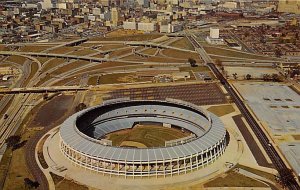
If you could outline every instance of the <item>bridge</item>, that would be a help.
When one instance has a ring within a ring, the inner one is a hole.
[[[20,88],[6,89],[0,90],[0,94],[12,94],[29,93],[45,93],[58,92],[73,91],[77,92],[78,91],[85,91],[89,89],[88,87],[72,86],[58,86],[54,87],[36,87],[24,88]]]

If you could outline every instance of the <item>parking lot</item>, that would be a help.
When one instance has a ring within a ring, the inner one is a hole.
[[[216,83],[209,83],[205,84],[198,84],[169,86],[151,87],[139,88],[123,89],[112,91],[106,99],[112,99],[129,97],[131,99],[135,100],[144,99],[148,100],[155,99],[162,100],[168,98],[178,99],[181,100],[193,103],[197,105],[207,105],[220,104],[227,103],[226,99],[224,95],[219,87]]]

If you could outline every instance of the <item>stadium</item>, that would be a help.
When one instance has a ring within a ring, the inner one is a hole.
[[[59,133],[60,137],[60,149],[64,156],[76,165],[106,175],[113,175],[127,177],[163,177],[184,174],[207,166],[215,161],[224,153],[226,146],[227,133],[221,120],[213,114],[208,112],[193,104],[174,99],[158,100],[140,100],[116,99],[107,101],[100,105],[83,110],[71,116],[61,125]],[[127,130],[139,129],[140,125],[144,126],[143,130],[152,131],[153,135],[146,134],[141,138],[139,142],[128,141],[123,145],[124,141],[116,142],[116,139],[124,139],[122,135]],[[172,134],[179,134],[171,138],[163,132],[173,129]],[[160,136],[164,140],[158,145],[159,140],[155,140]],[[114,139],[109,137],[119,137]]]

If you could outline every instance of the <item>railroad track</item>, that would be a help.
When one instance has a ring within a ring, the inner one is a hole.
[[[248,109],[238,95],[232,88],[228,81],[227,81],[216,67],[201,45],[195,40],[193,36],[187,36],[188,38],[195,47],[196,48],[203,49],[199,53],[203,60],[223,85],[232,98],[234,102],[237,106],[260,142],[263,147],[270,158],[273,164],[277,170],[281,178],[281,179],[285,179],[282,182],[284,186],[291,190],[299,190],[300,187],[295,178],[292,172],[287,172],[289,169],[280,156],[274,147],[270,142],[269,139],[259,125]]]

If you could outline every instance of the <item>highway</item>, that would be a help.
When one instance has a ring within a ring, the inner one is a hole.
[[[204,61],[215,75],[218,78],[232,98],[232,99],[239,109],[251,128],[263,147],[270,158],[273,164],[277,170],[281,178],[281,182],[282,182],[284,186],[291,190],[299,190],[300,187],[295,178],[292,172],[286,172],[290,170],[289,169],[280,156],[272,144],[267,136],[261,128],[257,122],[236,92],[233,89],[227,80],[223,76],[216,67],[205,51],[199,43],[192,36],[188,36],[192,44],[198,49],[203,49],[199,53]]]

